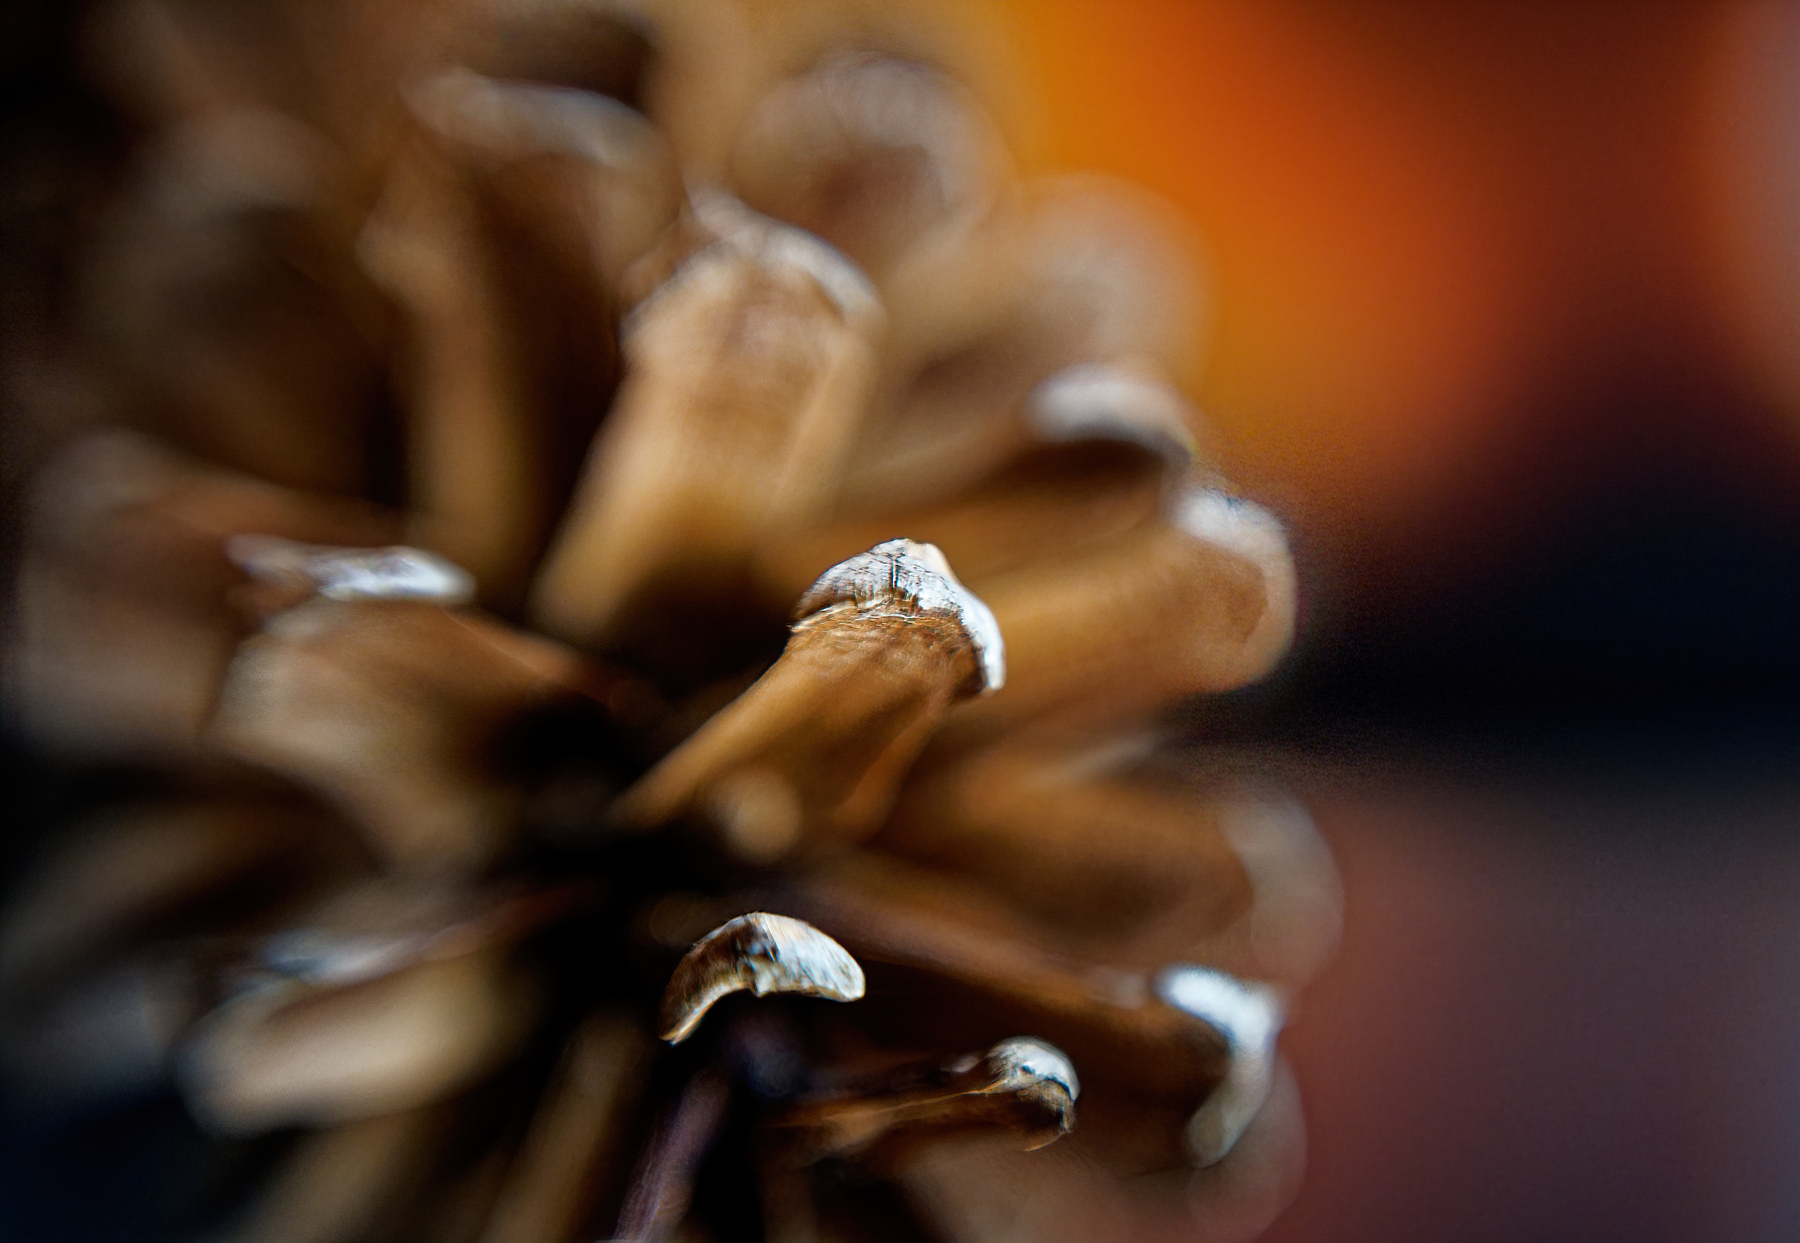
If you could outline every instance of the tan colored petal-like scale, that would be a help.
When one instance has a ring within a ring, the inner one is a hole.
[[[46,860],[32,880],[15,894],[0,933],[0,990],[15,1000],[111,954],[128,949],[155,930],[184,929],[183,916],[241,885],[277,875],[287,883],[271,895],[271,904],[303,896],[355,867],[355,852],[326,817],[309,809],[257,798],[139,804],[122,809],[83,829]],[[208,927],[203,916],[185,926],[197,931]]]
[[[285,1126],[329,1124],[382,1115],[441,1100],[483,1076],[515,1052],[541,1002],[529,981],[515,973],[504,950],[492,949],[444,958],[428,958],[388,974],[340,986],[316,986],[298,982],[273,982],[238,997],[214,1013],[196,1032],[183,1060],[182,1083],[189,1106],[205,1125],[226,1133],[251,1134]]]
[[[924,239],[881,287],[891,322],[884,348],[882,382],[865,431],[844,473],[843,492],[851,498],[905,496],[919,503],[943,499],[973,485],[1043,437],[1034,394],[1070,367],[1098,366],[1183,384],[1193,376],[1198,309],[1187,247],[1159,207],[1128,187],[1093,179],[1071,178],[1028,183],[975,228]]]
[[[1144,1111],[1145,1144],[1151,1168],[1218,1161],[1230,1149],[1268,1093],[1282,1011],[1277,990],[1196,965],[1177,962],[1115,963],[1048,952],[1036,945],[1028,927],[983,902],[980,888],[890,862],[845,860],[824,874],[796,885],[783,900],[791,910],[837,935],[876,975],[880,988],[868,1005],[870,1020],[883,1025],[889,1039],[935,1045],[979,1038],[996,1027],[1030,1030],[1066,1052],[1090,1087],[1101,1086],[1111,1098],[1155,1102],[1158,1113]]]
[[[580,443],[568,434],[596,427],[616,376],[611,327],[617,316],[619,276],[670,226],[682,201],[678,178],[659,136],[640,114],[613,99],[570,89],[492,81],[463,69],[436,74],[408,92],[420,130],[390,174],[382,200],[360,238],[359,256],[405,310],[410,342],[408,447],[413,539],[466,564],[482,582],[484,601],[516,605],[573,481],[569,463]]]
[[[1173,500],[1168,520],[1128,533],[1114,543],[1060,561],[1028,566],[977,585],[1007,637],[1012,673],[1007,691],[961,710],[961,719],[992,728],[1055,717],[1090,725],[1121,722],[1187,695],[1233,690],[1267,673],[1292,640],[1296,603],[1294,570],[1284,531],[1274,516],[1258,505],[1210,487],[1192,484]]]
[[[520,812],[517,790],[492,769],[490,750],[506,728],[529,712],[586,692],[601,700],[620,683],[583,665],[573,653],[547,640],[509,630],[490,619],[425,602],[397,600],[335,600],[319,597],[279,615],[240,648],[208,735],[221,750],[276,770],[321,793],[351,816],[386,864],[401,870],[463,876],[475,875],[509,846]]]
[[[219,693],[224,672],[261,601],[225,550],[232,536],[254,532],[324,543],[388,544],[400,533],[396,518],[366,504],[290,490],[208,465],[141,436],[114,431],[80,440],[66,448],[40,475],[16,590],[16,624],[8,655],[8,699],[27,731],[80,753],[167,757],[191,754]]]
[[[532,615],[550,633],[592,649],[640,648],[667,659],[683,611],[715,609],[741,599],[753,551],[828,507],[865,402],[882,315],[867,282],[846,261],[809,235],[753,216],[715,196],[700,202],[699,221],[718,238],[691,254],[628,320],[625,332],[627,379],[594,447],[581,487],[534,590]]]
[[[1014,457],[958,494],[913,505],[884,504],[881,497],[860,497],[829,525],[766,548],[759,561],[770,595],[791,595],[825,565],[898,529],[939,547],[969,581],[982,582],[1041,561],[1060,561],[1154,521],[1193,471],[1197,415],[1171,386],[1150,374],[1115,366],[1084,364],[1063,369],[1034,388],[1023,405],[1031,436]]]
[[[1250,877],[1223,829],[1218,797],[1115,771],[1123,766],[1103,754],[1046,746],[989,748],[934,764],[912,781],[874,845],[910,861],[941,868],[974,880],[1005,905],[1032,920],[1050,943],[1094,947],[1151,959],[1180,956],[1248,915],[1257,896]]]
[[[886,812],[912,760],[952,702],[998,689],[1005,681],[1004,647],[987,607],[962,587],[934,547],[895,539],[828,570],[796,606],[801,615],[781,659],[742,696],[719,712],[621,798],[613,813],[625,823],[649,828],[694,814],[720,828],[729,848],[751,862],[771,862],[808,840],[865,836]]]

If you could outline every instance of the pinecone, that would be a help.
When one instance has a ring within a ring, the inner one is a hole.
[[[1181,252],[1160,212],[1127,189],[1091,181],[1018,182],[972,95],[941,67],[931,32],[851,6],[621,6],[596,0],[132,2],[107,11],[111,75],[144,135],[87,267],[88,314],[66,344],[75,379],[41,419],[67,430],[37,478],[8,662],[19,725],[93,793],[12,911],[3,948],[11,1081],[50,1109],[109,1111],[172,1087],[208,1136],[216,1177],[181,1229],[255,1240],[439,1240],[1244,1237],[1277,1210],[1296,1173],[1299,1122],[1274,1043],[1291,997],[1330,949],[1338,907],[1332,870],[1297,808],[1195,784],[1158,760],[1156,715],[1185,696],[1239,687],[1277,660],[1291,633],[1295,584],[1280,525],[1207,473],[1180,387],[1196,332]]]

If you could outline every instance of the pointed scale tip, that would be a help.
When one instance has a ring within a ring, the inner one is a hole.
[[[707,1011],[718,1001],[733,992],[748,990],[759,997],[772,993],[790,993],[851,1002],[864,996],[865,980],[860,966],[836,941],[803,921],[758,911],[729,921],[697,941],[678,965],[665,989],[661,1010],[662,1040],[679,1045],[696,1030]]]

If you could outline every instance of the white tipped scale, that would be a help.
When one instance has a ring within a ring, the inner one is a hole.
[[[819,997],[842,1002],[858,1000],[864,995],[865,981],[861,967],[839,943],[802,920],[758,911],[729,921],[698,941],[681,960],[666,987],[661,1006],[662,1040],[677,1045],[691,1036],[709,1009],[727,994],[747,990],[759,997],[779,992]]]
[[[1280,1000],[1272,988],[1243,981],[1219,971],[1191,965],[1167,967],[1156,979],[1156,992],[1165,1003],[1208,1024],[1225,1039],[1229,1057],[1227,1073],[1189,1121],[1186,1134],[1189,1151],[1197,1165],[1205,1167],[1224,1158],[1259,1112],[1271,1089],[1274,1075],[1276,1039],[1284,1019]]]
[[[1259,504],[1212,487],[1193,485],[1174,496],[1169,506],[1171,524],[1195,542],[1224,550],[1259,569],[1267,608],[1241,644],[1238,676],[1248,682],[1272,667],[1291,644],[1296,620],[1298,593],[1297,575],[1286,528],[1276,515]]]
[[[935,234],[881,281],[891,320],[884,374],[896,377],[894,410],[862,441],[845,486],[847,495],[946,499],[977,483],[1039,439],[1025,408],[1035,388],[1062,369],[1102,359],[1145,374],[1193,377],[1198,305],[1180,224],[1159,206],[1120,186],[1092,179],[1057,179],[1028,181],[967,228]]]
[[[1032,1037],[1013,1037],[999,1043],[989,1050],[985,1061],[995,1075],[993,1085],[984,1090],[992,1092],[1015,1091],[1041,1083],[1057,1084],[1071,1101],[1078,1099],[1080,1092],[1079,1080],[1074,1067],[1065,1054],[1054,1046]]]
[[[854,261],[819,236],[752,211],[741,200],[717,188],[701,187],[691,192],[691,207],[698,222],[718,239],[712,244],[742,254],[773,270],[791,269],[809,276],[830,299],[847,323],[867,328],[878,327],[886,315],[878,291]]]
[[[223,541],[239,532],[260,531],[345,544],[381,544],[397,537],[395,519],[357,501],[294,491],[192,459],[141,434],[114,431],[78,438],[44,463],[33,485],[15,574],[2,698],[18,726],[54,747],[136,763],[191,753],[218,696],[220,681],[241,637],[242,611],[228,605],[219,566]]]
[[[279,583],[301,580],[311,584],[318,595],[334,600],[424,600],[453,606],[471,603],[475,594],[474,577],[450,560],[421,549],[398,545],[378,548],[349,548],[307,544],[270,535],[242,534],[226,540],[226,556],[255,579]]]
[[[344,1122],[424,1105],[455,1091],[503,1060],[529,1035],[543,996],[529,975],[518,973],[511,949],[525,936],[559,913],[560,900],[542,895],[484,895],[437,886],[366,880],[337,889],[296,924],[265,937],[229,975],[234,992],[193,1030],[178,1061],[180,1084],[198,1118],[227,1133],[249,1133],[286,1125]]]
[[[1053,712],[1069,720],[1127,720],[1188,695],[1232,690],[1268,673],[1291,641],[1296,609],[1295,572],[1282,527],[1266,509],[1209,487],[1188,483],[1164,503],[1164,516],[1107,542],[1025,566],[983,583],[983,593],[1008,641],[1009,691],[987,704],[971,705],[964,715],[995,721],[1032,720]]]
[[[1065,368],[1038,385],[1025,400],[1025,418],[1039,438],[1056,444],[1101,439],[1134,444],[1160,457],[1172,472],[1186,471],[1198,451],[1190,427],[1190,408],[1180,393],[1167,383],[1110,364],[1086,363]]]
[[[990,894],[1067,927],[1104,927],[1145,947],[1146,961],[1202,961],[1239,976],[1297,990],[1322,968],[1336,944],[1342,921],[1342,882],[1306,808],[1290,798],[1252,790],[1227,793],[1210,786],[1150,777],[1143,767],[1155,735],[1146,733],[1100,745],[1032,742],[993,746],[931,767],[911,781],[882,830],[883,849],[978,879]],[[1091,883],[1100,871],[1111,878],[1104,888]]]
[[[981,694],[992,694],[1005,684],[1005,653],[1003,639],[992,611],[959,581],[941,551],[933,544],[894,538],[828,569],[796,603],[796,630],[850,613],[860,616],[940,616],[956,620],[976,652],[982,676]]]
[[[177,1061],[177,1081],[191,1111],[208,1129],[244,1136],[294,1125],[317,1126],[378,1116],[443,1100],[477,1080],[514,1053],[529,1034],[542,1000],[535,986],[515,972],[508,954],[496,946],[420,962],[346,987],[316,986],[284,978],[269,979],[223,1003],[190,1033]]]
[[[1285,528],[1274,514],[1256,503],[1212,487],[1194,486],[1183,491],[1171,505],[1171,524],[1195,540],[1216,545],[1262,565],[1288,564],[1291,574],[1291,560]]]
[[[790,1112],[783,1125],[803,1132],[807,1157],[850,1157],[878,1165],[924,1141],[947,1134],[985,1132],[1006,1135],[1025,1151],[1044,1147],[1073,1130],[1079,1083],[1072,1063],[1059,1048],[1035,1037],[1022,1036],[1005,1039],[982,1054],[971,1054],[945,1064],[902,1066],[889,1071],[879,1084],[802,1103]]]
[[[833,506],[877,368],[876,342],[886,319],[872,288],[848,260],[815,238],[748,212],[730,198],[697,191],[689,224],[711,239],[686,253],[665,281],[633,308],[621,326],[627,379],[590,453],[588,467],[533,590],[532,612],[540,629],[602,650],[670,642],[665,618],[700,600],[702,615],[766,545],[789,537]]]
[[[1305,807],[1292,798],[1266,795],[1230,799],[1219,806],[1218,827],[1243,871],[1251,889],[1251,903],[1243,918],[1208,944],[1204,952],[1208,960],[1285,988],[1297,988],[1322,970],[1334,951],[1342,928],[1344,899],[1341,878],[1329,851]]]
[[[1032,1037],[1014,1037],[1002,1041],[990,1049],[984,1060],[985,1069],[993,1076],[991,1083],[980,1090],[983,1095],[1011,1097],[1028,1106],[1034,1106],[1046,1112],[1054,1124],[1029,1135],[1027,1150],[1044,1146],[1072,1130],[1074,1125],[1074,1105],[1080,1094],[1079,1078],[1070,1059],[1056,1046]]]
[[[683,196],[675,161],[659,131],[642,113],[608,96],[576,88],[492,79],[462,67],[439,72],[406,93],[410,109],[426,130],[492,178],[513,178],[521,162],[549,160],[562,164],[562,184],[585,207],[586,220],[558,219],[583,230],[598,272],[608,285],[615,284],[630,265],[647,252],[679,213]],[[557,205],[547,200],[537,205],[555,215]]]
[[[995,901],[986,887],[946,871],[917,867],[894,855],[852,857],[849,853],[811,868],[789,891],[790,910],[832,932],[863,961],[899,966],[923,979],[954,981],[957,989],[979,989],[987,1004],[1004,1009],[1016,1026],[1071,1053],[1089,1087],[1095,1079],[1143,1098],[1168,1100],[1191,1112],[1217,1081],[1226,1050],[1223,1038],[1155,995],[1153,983],[1136,970],[1071,959],[1040,946],[1042,921],[1024,919]],[[920,984],[919,998],[935,995],[936,985]]]
[[[315,791],[349,817],[390,868],[408,875],[475,875],[505,848],[519,821],[519,791],[473,758],[491,754],[495,730],[590,685],[588,668],[566,649],[476,615],[418,599],[327,599],[316,596],[273,616],[259,633],[241,644],[224,678],[206,735],[209,744],[241,760],[275,771]]]
[[[1283,1014],[1276,990],[1210,969],[1179,963],[1156,973],[1075,961],[1040,949],[1033,940],[1043,923],[1014,921],[984,888],[943,872],[916,870],[890,855],[877,864],[861,859],[817,868],[795,888],[792,909],[837,934],[865,962],[887,964],[983,993],[985,1006],[1002,1007],[1016,1026],[1052,1041],[1078,1061],[1085,1084],[1143,1102],[1147,1130],[1170,1167],[1212,1164],[1229,1151],[1261,1109],[1276,1076],[1275,1040]],[[938,993],[935,985],[921,984],[909,997],[925,1008]],[[883,996],[884,1011],[905,1015],[905,999]]]
[[[727,848],[741,860],[765,865],[796,849],[864,838],[881,824],[916,756],[952,706],[996,689],[1006,677],[999,629],[985,605],[961,586],[935,547],[894,539],[831,568],[799,600],[797,620],[781,658],[754,684],[675,749],[612,806],[617,822],[646,830],[693,816],[722,833]]]
[[[662,142],[648,119],[627,105],[603,95],[575,88],[497,81],[463,68],[453,68],[434,75],[404,94],[415,117],[440,134],[508,159],[544,154],[573,155],[607,168],[631,171],[662,156]]]

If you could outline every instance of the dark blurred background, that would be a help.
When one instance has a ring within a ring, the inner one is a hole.
[[[1114,171],[1171,198],[1205,239],[1213,294],[1212,348],[1198,393],[1222,435],[1227,472],[1290,520],[1301,560],[1305,615],[1298,650],[1270,683],[1182,715],[1191,763],[1279,777],[1305,798],[1340,858],[1349,899],[1343,953],[1293,1024],[1288,1046],[1309,1105],[1310,1175],[1298,1203],[1267,1236],[1282,1243],[1762,1241],[1800,1239],[1800,370],[1800,6],[1792,3],[1335,3],[1328,0],[992,0],[966,16],[993,41],[994,83],[1029,168]],[[0,326],[8,340],[7,413],[35,376],[16,367],[55,328],[74,246],[128,136],[79,82],[79,5],[10,0],[0,21],[5,164],[0,214]],[[10,516],[32,431],[9,417],[4,498]],[[8,764],[21,807],[41,777],[27,757]]]

